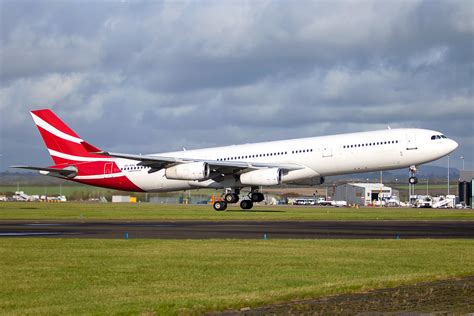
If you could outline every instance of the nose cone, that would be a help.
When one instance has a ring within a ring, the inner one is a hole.
[[[450,139],[448,145],[447,143],[448,153],[450,153],[457,149],[458,145],[459,144],[455,141]]]

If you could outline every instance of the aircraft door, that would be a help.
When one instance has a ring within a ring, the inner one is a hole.
[[[106,176],[112,174],[113,167],[113,163],[109,162],[107,163],[105,163],[104,168],[104,178],[108,177]]]
[[[417,149],[416,138],[416,134],[413,132],[411,132],[406,134],[406,149],[409,150],[415,150]]]
[[[327,146],[322,148],[322,157],[332,157],[332,148],[329,146]]]

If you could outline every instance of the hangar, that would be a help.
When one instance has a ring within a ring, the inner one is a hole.
[[[474,193],[472,189],[472,188],[474,181],[474,170],[463,170],[461,171],[460,172],[460,177],[458,187],[458,193],[460,200],[461,203],[465,203],[465,205],[470,206],[472,209],[474,206]]]
[[[387,198],[387,199],[394,195],[398,195],[398,191],[394,190],[390,187],[388,187],[380,183],[350,183],[337,186],[335,192],[335,200],[342,200],[347,201],[348,204],[357,204],[363,206],[368,205],[380,199]]]

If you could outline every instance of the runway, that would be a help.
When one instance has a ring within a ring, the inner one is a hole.
[[[0,238],[25,237],[72,238],[113,238],[117,239],[130,238],[187,239],[233,238],[256,239],[280,239],[285,238],[308,239],[347,239],[364,238],[402,239],[425,238],[474,238],[474,221],[312,221],[152,221],[38,221],[24,221],[2,220],[0,224]]]

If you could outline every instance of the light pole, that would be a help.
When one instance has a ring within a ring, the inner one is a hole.
[[[464,158],[462,155],[460,158],[462,161],[462,170],[464,171],[465,170],[464,167],[465,166],[464,163]]]
[[[428,197],[429,193],[429,178],[427,178],[426,181],[426,194]]]
[[[448,184],[448,196],[450,193],[450,155],[447,155],[448,163],[448,172],[447,176]]]

